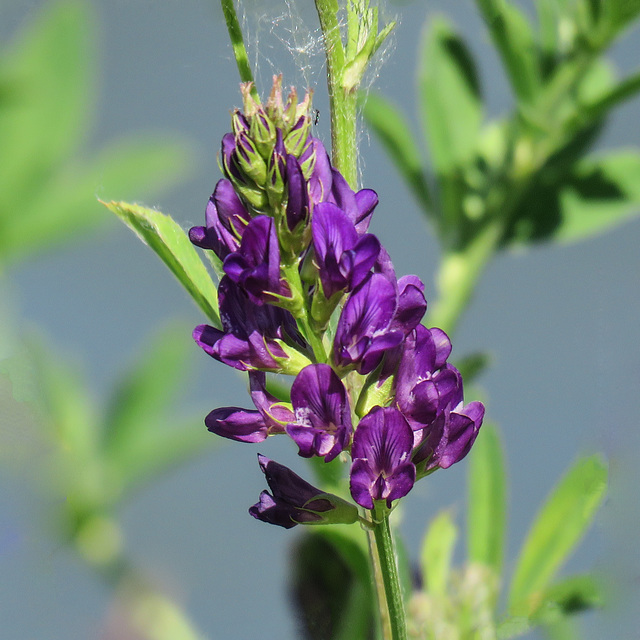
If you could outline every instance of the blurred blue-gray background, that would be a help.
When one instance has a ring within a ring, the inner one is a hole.
[[[576,573],[595,567],[620,587],[608,611],[583,617],[584,638],[637,638],[640,606],[640,555],[636,546],[639,523],[637,457],[640,452],[640,426],[637,415],[640,382],[640,222],[635,221],[597,238],[566,247],[541,246],[526,252],[502,255],[489,268],[454,340],[454,358],[483,348],[492,352],[493,364],[480,381],[490,417],[503,431],[511,482],[507,563],[511,565],[534,513],[559,476],[579,453],[604,451],[610,462],[612,490],[594,526],[567,568]],[[276,439],[258,447],[224,442],[131,498],[123,514],[130,554],[182,603],[197,627],[211,639],[297,638],[286,586],[288,550],[298,531],[285,531],[253,520],[246,512],[264,486],[255,458],[257,451],[306,472],[290,441]],[[174,216],[185,228],[203,222],[205,203],[220,175],[216,160],[220,139],[230,128],[229,110],[240,105],[237,74],[219,4],[213,0],[94,0],[99,68],[90,148],[117,136],[158,131],[185,137],[192,145],[193,169],[187,182],[148,204]],[[98,233],[13,268],[3,296],[11,299],[19,324],[37,324],[60,353],[78,362],[98,400],[156,328],[178,317],[184,324],[185,347],[193,350],[193,371],[184,402],[208,409],[223,405],[249,406],[243,380],[189,345],[191,328],[204,320],[161,262],[115,219]],[[99,639],[109,607],[109,591],[48,533],[57,505],[46,502],[25,478],[39,469],[21,475],[0,471],[0,637],[10,640]],[[465,36],[478,59],[491,117],[506,111],[511,103],[508,86],[471,0],[431,1],[388,5],[388,14],[400,22],[372,88],[394,99],[416,123],[414,81],[418,39],[425,19],[439,11],[448,14]],[[258,40],[260,90],[268,88],[272,72],[283,70],[285,84],[312,85],[320,115],[316,133],[329,146],[327,97],[313,6],[300,7],[297,20],[288,19],[286,2],[252,2],[246,8],[252,35]],[[420,274],[431,293],[439,249],[412,199],[379,145],[362,130],[362,185],[376,189],[381,199],[372,225],[393,258],[397,272]],[[401,527],[414,556],[427,520],[449,505],[461,519],[465,508],[465,462],[420,483],[407,500]],[[601,139],[601,147],[640,146],[638,99],[619,107]],[[0,37],[5,44],[45,3],[32,0],[3,0],[0,6]],[[629,71],[640,61],[638,31],[628,34],[612,53],[618,69]],[[118,199],[119,193],[106,193],[96,184],[98,197]],[[295,42],[295,56],[282,42]]]

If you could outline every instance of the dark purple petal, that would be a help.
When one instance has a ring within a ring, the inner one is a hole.
[[[362,189],[355,194],[356,205],[358,212],[356,222],[356,229],[359,234],[366,233],[374,210],[378,203],[378,196],[376,192],[371,189]]]
[[[294,420],[294,415],[292,411],[279,400],[266,390],[266,376],[263,372],[253,371],[249,371],[250,390],[251,396],[255,406],[262,415],[269,429],[269,433],[282,433],[286,424]]]
[[[332,170],[328,155],[322,143],[319,139],[312,137],[311,141],[306,150],[299,159],[300,164],[304,165],[307,160],[307,156],[314,156],[315,159],[312,172],[308,182],[309,194],[310,200],[314,205],[327,200],[331,191],[332,175]]]
[[[279,371],[283,368],[274,358],[288,358],[287,354],[276,340],[285,339],[298,344],[304,349],[305,345],[298,333],[294,320],[289,312],[271,305],[258,305],[251,301],[246,293],[226,275],[221,281],[218,290],[220,314],[223,327],[222,331],[206,325],[201,325],[194,330],[194,339],[208,354],[223,363],[243,371],[255,369]]]
[[[288,193],[286,212],[287,225],[292,232],[300,222],[308,219],[309,215],[309,200],[307,190],[307,185],[298,162],[294,155],[288,155],[286,163],[286,178]]]
[[[249,214],[236,194],[230,181],[222,178],[218,183],[207,205],[205,214],[206,222],[206,227],[193,227],[189,232],[189,236],[192,243],[200,247],[213,250],[222,261],[230,253],[235,251],[239,248],[242,235],[246,226],[251,219]]]
[[[413,446],[414,438],[412,429],[399,411],[391,407],[384,408],[376,407],[362,419],[355,432],[351,451],[353,462],[350,477],[350,488],[354,500],[363,507],[371,509],[375,500],[385,500],[389,509],[393,500],[403,497],[410,491],[414,483],[416,471],[410,457]]]
[[[379,362],[385,350],[395,347],[402,341],[403,336],[398,332],[389,331],[389,326],[397,307],[397,298],[395,288],[382,274],[373,274],[350,295],[340,315],[334,341],[334,359],[337,365],[342,368],[353,366],[362,374],[369,373]]]
[[[427,304],[424,294],[424,284],[417,276],[409,275],[401,277],[398,281],[398,308],[396,314],[392,323],[392,327],[402,331],[406,335],[418,326],[427,309]]]
[[[228,255],[224,262],[223,267],[226,274],[246,291],[252,301],[258,305],[271,300],[270,293],[275,293],[279,295],[286,295],[288,290],[280,278],[280,255],[274,220],[268,216],[260,215],[252,219],[245,231],[242,238],[242,242],[238,251]]]
[[[268,428],[260,411],[248,410],[235,407],[224,407],[216,409],[209,413],[205,419],[205,423],[209,431],[217,435],[236,441],[254,443],[264,441],[268,434]]]
[[[295,420],[285,428],[298,446],[302,457],[321,456],[328,462],[335,458],[349,444],[352,428],[350,409],[345,387],[330,366],[325,364],[313,364],[306,367],[298,374],[291,387],[291,400],[294,410]]]
[[[345,289],[351,290],[358,286],[366,277],[376,260],[380,249],[380,243],[375,236],[368,234],[359,238],[352,221],[334,204],[326,202],[316,205],[312,221],[312,236],[317,265],[325,297],[330,298],[338,291]]]
[[[259,463],[273,495],[265,491],[260,495],[260,502],[249,509],[249,513],[257,519],[289,529],[299,523],[306,523],[322,521],[321,513],[332,510],[334,506],[329,499],[314,500],[312,510],[303,508],[309,501],[323,494],[322,490],[317,489],[286,467],[269,459],[262,455],[258,455]]]

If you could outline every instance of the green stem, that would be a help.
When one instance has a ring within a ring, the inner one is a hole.
[[[332,164],[345,178],[352,188],[357,188],[357,148],[356,141],[357,111],[357,95],[355,89],[349,91],[344,89],[342,82],[345,65],[345,53],[341,37],[340,27],[337,18],[338,6],[336,0],[315,0],[316,7],[324,39],[327,64],[327,78],[330,107],[332,146]]]
[[[253,76],[249,62],[247,52],[244,43],[242,31],[235,11],[234,0],[221,0],[221,4],[236,62],[240,77],[242,82],[253,82]],[[254,83],[251,89],[251,95],[258,100],[258,93]]]
[[[450,335],[454,332],[462,313],[470,301],[476,285],[486,266],[493,256],[497,249],[497,245],[502,235],[502,225],[495,222],[489,224],[472,239],[463,249],[445,252],[440,264],[437,280],[439,297],[429,315],[429,325],[441,328]]]
[[[389,515],[384,515],[380,522],[376,524],[373,530],[380,572],[375,574],[376,564],[374,560],[374,574],[377,578],[381,574],[384,590],[387,611],[384,611],[381,602],[381,613],[383,633],[386,640],[406,640],[407,636],[404,605],[397,566],[395,551],[389,523]]]

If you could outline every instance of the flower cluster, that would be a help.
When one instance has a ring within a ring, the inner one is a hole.
[[[302,457],[351,458],[349,481],[352,499],[364,509],[387,508],[410,491],[416,480],[439,468],[447,468],[467,455],[482,423],[484,408],[478,401],[464,405],[461,374],[447,361],[452,345],[443,331],[420,324],[427,308],[423,283],[415,275],[397,278],[390,258],[376,236],[366,231],[379,198],[370,188],[354,192],[330,162],[322,143],[311,135],[310,95],[299,104],[294,89],[284,103],[280,78],[274,78],[273,91],[264,105],[252,96],[250,83],[243,85],[244,109],[233,112],[231,132],[222,141],[221,167],[225,177],[218,182],[206,208],[206,225],[190,229],[191,242],[216,254],[224,273],[218,288],[222,329],[201,325],[194,330],[195,341],[214,359],[248,373],[254,410],[232,407],[216,408],[204,420],[210,432],[241,442],[259,442],[274,434],[286,434],[295,442]],[[283,466],[260,456],[259,460],[272,493],[265,492],[249,512],[258,519],[288,528],[300,523],[355,522],[358,507],[314,487]],[[267,372],[294,376],[288,400],[278,399],[267,390]]]

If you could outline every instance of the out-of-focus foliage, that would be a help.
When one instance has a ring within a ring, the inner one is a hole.
[[[16,261],[87,232],[108,220],[97,203],[96,196],[115,194],[140,197],[173,185],[184,176],[188,161],[187,146],[175,139],[171,141],[166,134],[141,136],[109,142],[98,154],[86,152],[85,143],[91,128],[91,114],[95,100],[97,69],[95,50],[96,31],[95,20],[90,4],[77,0],[50,2],[14,39],[0,49],[0,265]]]
[[[378,95],[371,95],[364,105],[364,116],[384,146],[438,234],[445,253],[439,277],[440,301],[432,307],[431,323],[452,330],[481,272],[494,253],[507,247],[542,241],[569,242],[591,237],[637,215],[640,210],[640,150],[620,149],[591,154],[591,150],[611,110],[640,91],[640,69],[620,80],[604,54],[640,13],[640,4],[635,0],[543,0],[534,3],[536,20],[531,20],[510,0],[476,0],[511,87],[514,105],[510,116],[486,122],[481,83],[473,58],[463,38],[444,17],[428,20],[420,47],[417,95],[425,147],[431,163],[426,164],[409,121],[393,104]]]

